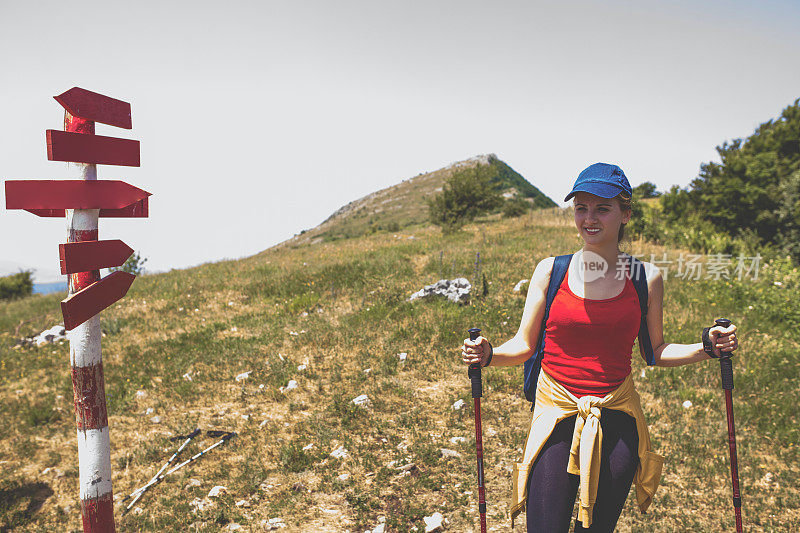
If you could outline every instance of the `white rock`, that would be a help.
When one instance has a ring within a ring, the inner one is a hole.
[[[188,381],[192,381],[193,379],[190,373],[188,372],[187,372],[181,377],[185,380]]]
[[[153,424],[159,424],[162,420],[161,416],[156,415],[150,419]]]
[[[270,518],[266,523],[267,530],[275,530],[287,527],[281,518]]]
[[[338,476],[337,477],[338,480],[343,482],[348,480],[350,478],[350,474],[348,473],[343,473]]]
[[[297,368],[298,371],[304,371],[307,367],[307,365],[305,364],[299,364]]]
[[[235,381],[238,382],[245,380],[249,377],[252,372],[252,369],[251,371],[247,371],[239,374],[235,377]]]
[[[419,291],[411,295],[409,301],[414,301],[420,298],[429,297],[435,295],[443,296],[455,303],[467,303],[469,300],[471,285],[466,278],[457,278],[452,280],[443,279],[431,285],[428,285]]]
[[[465,403],[463,399],[459,399],[452,405],[452,409],[455,410],[459,410],[463,407],[464,403]]]
[[[373,371],[372,370],[371,368],[367,368],[362,371],[366,374],[368,374]]]
[[[201,486],[202,484],[203,483],[199,480],[194,478],[190,478],[185,486],[184,485],[184,490],[185,490],[192,487]]]
[[[223,486],[215,486],[209,491],[207,498],[218,497],[223,493],[227,493],[227,487]]]
[[[398,354],[399,359],[401,362],[406,360],[408,354],[405,352],[403,352]]]
[[[238,501],[234,504],[238,507],[249,507],[249,503],[247,502],[248,501],[243,499]]]
[[[385,523],[381,523],[376,526],[376,527],[372,529],[370,533],[384,533],[385,529]]]
[[[441,448],[440,451],[443,457],[454,457],[458,458],[463,456],[460,452],[454,450]]]
[[[280,388],[280,392],[285,393],[289,391],[297,388],[298,386],[297,382],[294,380],[290,380],[286,386]]]
[[[237,531],[242,529],[241,525],[237,523],[231,523],[226,526],[226,530],[233,531]]]
[[[201,512],[205,510],[214,503],[206,498],[202,499],[198,498],[194,498],[189,505],[195,509],[195,511],[201,511]]]
[[[466,438],[461,436],[455,436],[450,439],[450,443],[455,444],[461,444],[466,442]]]
[[[303,451],[306,451],[311,449],[315,446],[313,445],[315,444],[311,443],[302,448]]]
[[[432,533],[437,531],[441,531],[443,527],[443,522],[444,518],[442,514],[436,511],[432,516],[423,518],[425,525],[425,533]]]
[[[363,407],[370,407],[371,405],[371,401],[369,398],[366,394],[362,394],[353,399],[352,402],[353,403],[358,406]]]
[[[340,446],[330,453],[330,456],[337,459],[342,459],[348,457],[348,450],[343,447],[344,446]]]
[[[143,398],[147,397],[147,392],[143,390],[137,390],[135,394],[136,398]]]
[[[153,414],[154,410],[152,407],[148,407],[145,412],[145,415]]]
[[[693,404],[692,403],[690,400],[687,400],[683,402],[682,406],[686,409],[691,408]]]

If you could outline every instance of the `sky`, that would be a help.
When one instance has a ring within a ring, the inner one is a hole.
[[[144,257],[151,272],[252,255],[318,224],[346,203],[409,178],[479,154],[494,153],[559,204],[582,169],[597,161],[620,164],[633,185],[650,180],[661,190],[690,184],[703,162],[717,160],[716,145],[745,136],[800,97],[800,3],[791,1],[487,1],[262,1],[18,2],[0,0],[0,91],[6,127],[0,129],[0,179],[76,179],[65,164],[46,160],[45,129],[61,129],[64,109],[51,97],[77,86],[132,103],[132,131],[97,124],[97,134],[141,140],[141,168],[98,166],[98,179],[121,179],[152,193],[149,219],[100,219],[100,239],[121,239]],[[0,189],[0,264],[19,264],[58,274],[58,244],[66,241],[66,221],[5,209],[4,189]]]

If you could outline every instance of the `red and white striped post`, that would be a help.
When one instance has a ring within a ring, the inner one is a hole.
[[[113,513],[113,498],[111,474],[110,443],[102,361],[100,318],[98,313],[69,331],[71,369],[77,427],[81,508],[84,533],[103,533],[116,531]],[[68,233],[68,242],[98,241],[99,209],[67,209],[66,214]],[[69,274],[69,296],[101,280],[99,270]],[[78,118],[65,111],[64,131],[94,135],[95,131],[95,121]],[[97,180],[96,164],[84,163],[67,163],[75,172],[74,179]]]
[[[5,180],[6,209],[23,209],[41,217],[67,217],[68,242],[59,245],[61,273],[69,275],[69,295],[60,305],[70,343],[70,355],[78,440],[81,508],[84,533],[102,533],[115,532],[108,421],[101,351],[101,334],[99,313],[125,295],[135,276],[127,272],[117,271],[101,279],[100,268],[121,266],[134,250],[118,240],[98,241],[98,221],[100,217],[144,218],[148,216],[148,198],[151,194],[119,180],[97,180],[97,164],[140,166],[139,141],[95,135],[95,121],[131,130],[130,104],[76,86],[55,98],[65,109],[64,131],[46,130],[47,154],[50,161],[66,161],[76,175],[74,180]]]

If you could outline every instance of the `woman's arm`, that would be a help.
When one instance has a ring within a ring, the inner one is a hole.
[[[545,309],[546,293],[552,269],[554,258],[549,256],[538,263],[531,279],[519,328],[514,337],[494,349],[490,366],[512,366],[521,364],[531,357],[537,342]]]
[[[653,349],[656,366],[671,367],[684,365],[706,360],[710,358],[703,349],[702,342],[691,344],[665,343],[663,335],[663,278],[659,269],[653,265],[645,263],[648,274],[648,290],[649,288],[647,323]],[[709,332],[715,343],[715,351],[718,355],[721,349],[729,348],[734,349],[738,344],[735,335],[736,326],[732,325],[728,328],[715,327]],[[644,350],[640,345],[640,351],[644,359]]]

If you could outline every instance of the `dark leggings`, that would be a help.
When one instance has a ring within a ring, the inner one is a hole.
[[[579,476],[566,472],[576,416],[572,416],[558,423],[534,463],[528,483],[527,512],[527,533],[535,532],[556,533],[568,532],[579,483]],[[621,411],[602,409],[601,420],[603,435],[598,492],[594,507],[591,527],[585,528],[576,519],[574,532],[613,532],[628,495],[638,463],[638,437],[634,418]]]

